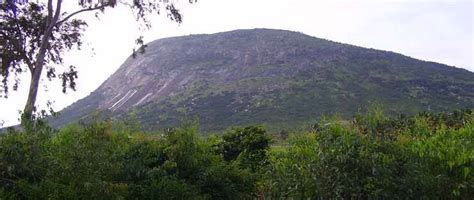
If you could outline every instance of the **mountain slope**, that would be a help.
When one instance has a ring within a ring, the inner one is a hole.
[[[340,113],[344,116],[352,115],[372,102],[382,103],[390,113],[412,113],[423,110],[440,111],[474,106],[474,73],[461,69],[440,64],[413,59],[396,53],[358,47],[329,41],[290,31],[262,29],[232,31],[207,35],[195,35],[162,39],[149,43],[145,53],[135,58],[128,58],[120,68],[94,92],[63,110],[61,117],[53,123],[63,124],[81,119],[96,111],[114,118],[121,118],[132,110],[136,112],[139,119],[145,127],[152,129],[172,126],[185,119],[198,119],[203,130],[220,130],[228,126],[261,123],[279,127],[289,127],[296,126],[300,123],[310,122],[324,114]]]

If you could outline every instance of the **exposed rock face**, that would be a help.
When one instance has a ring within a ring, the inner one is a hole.
[[[395,53],[364,48],[328,41],[289,31],[261,29],[242,30],[206,35],[197,35],[160,39],[149,44],[146,53],[135,58],[129,58],[114,74],[89,96],[75,103],[62,111],[63,115],[53,123],[60,124],[78,120],[87,116],[95,110],[116,118],[123,117],[125,113],[135,110],[144,126],[151,129],[171,126],[184,119],[198,119],[203,130],[219,130],[231,125],[242,125],[252,123],[263,123],[281,128],[295,126],[311,121],[324,114],[339,113],[345,116],[353,114],[371,102],[380,102],[391,113],[411,113],[423,110],[441,111],[474,106],[474,73],[445,65],[417,60]]]

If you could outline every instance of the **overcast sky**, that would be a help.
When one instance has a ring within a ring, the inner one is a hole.
[[[474,72],[473,5],[472,0],[346,0],[198,0],[197,4],[189,5],[187,0],[169,0],[176,3],[184,15],[184,22],[180,25],[169,21],[163,16],[156,17],[153,30],[141,34],[130,11],[122,7],[107,10],[98,20],[89,14],[79,15],[87,20],[89,27],[84,37],[86,45],[81,51],[70,52],[66,57],[66,66],[73,65],[78,66],[79,78],[76,92],[61,93],[59,81],[45,82],[48,87],[42,86],[39,92],[39,105],[43,107],[48,99],[54,101],[53,107],[58,110],[88,95],[112,74],[130,54],[133,47],[134,38],[144,34],[146,42],[165,37],[194,34],[223,32],[236,29],[269,28],[297,31],[317,37],[364,47],[393,51],[418,59],[432,61],[467,69]],[[0,99],[0,125],[3,120],[5,125],[11,125],[18,122],[18,111],[22,109],[26,101],[27,79],[22,79],[19,92],[11,92],[9,99]],[[66,10],[73,11],[76,7],[76,1],[67,0]]]

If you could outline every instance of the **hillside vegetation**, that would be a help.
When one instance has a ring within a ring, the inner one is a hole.
[[[354,117],[352,121],[344,121],[336,117],[322,118],[312,129],[302,133],[281,132],[270,136],[262,127],[254,126],[230,129],[219,135],[212,135],[205,138],[198,135],[196,125],[187,125],[174,129],[167,129],[162,132],[141,132],[138,121],[128,120],[122,123],[98,122],[86,125],[70,125],[57,130],[44,126],[39,122],[35,128],[18,131],[11,130],[0,137],[0,199],[256,199],[276,199],[280,198],[311,199],[472,199],[474,192],[474,110],[467,110],[436,114],[423,112],[413,116],[386,117],[379,108],[374,107],[365,114]]]
[[[128,58],[117,71],[90,95],[61,111],[62,115],[53,124],[59,126],[87,118],[94,112],[119,120],[124,120],[131,111],[136,112],[137,118],[147,131],[177,126],[180,121],[199,119],[199,129],[203,131],[222,131],[231,126],[245,126],[255,124],[264,124],[273,131],[283,129],[293,129],[318,120],[321,116],[339,113],[342,117],[349,118],[375,101],[386,106],[388,115],[395,116],[402,113],[413,115],[418,112],[427,110],[437,112],[474,107],[474,73],[461,69],[441,64],[414,59],[397,53],[365,48],[329,41],[290,31],[265,29],[251,29],[204,35],[194,35],[161,39],[148,43],[145,54]]]

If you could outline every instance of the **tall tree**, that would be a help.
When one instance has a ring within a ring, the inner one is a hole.
[[[148,17],[153,14],[160,14],[160,10],[165,10],[168,18],[178,23],[182,23],[182,15],[174,5],[167,0],[83,0],[79,0],[77,10],[71,13],[62,11],[63,0],[47,0],[47,2],[33,2],[26,0],[5,0],[0,6],[0,56],[1,60],[0,73],[2,81],[0,92],[4,97],[8,97],[9,87],[9,77],[13,74],[15,79],[11,89],[16,90],[20,80],[18,75],[29,71],[31,79],[27,100],[21,119],[23,125],[34,120],[35,107],[40,79],[44,71],[49,80],[56,78],[62,79],[63,93],[69,88],[75,90],[77,74],[75,66],[71,66],[64,72],[58,73],[56,67],[63,64],[63,53],[74,48],[80,49],[82,45],[81,36],[87,26],[86,22],[78,17],[79,13],[88,12],[104,13],[107,8],[114,8],[118,3],[129,7],[136,15],[136,20],[149,28],[151,27]],[[142,51],[144,46],[142,38],[135,40]],[[193,3],[197,0],[189,0],[189,3]]]

